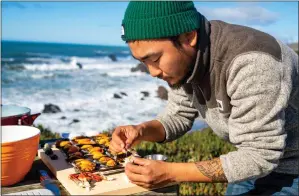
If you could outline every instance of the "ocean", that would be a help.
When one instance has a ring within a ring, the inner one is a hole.
[[[163,110],[167,102],[157,97],[157,90],[159,86],[163,86],[169,90],[167,83],[142,72],[131,72],[131,68],[135,67],[139,62],[132,58],[129,48],[125,46],[104,46],[71,44],[28,42],[6,41],[2,41],[1,65],[2,101],[3,105],[13,104],[30,108],[32,113],[42,112],[44,108],[45,104],[56,104],[62,111],[58,113],[43,113],[35,120],[34,124],[41,124],[55,132],[83,133],[89,131],[95,131],[100,132],[106,130],[111,130],[117,126],[133,124],[138,124],[145,121],[152,120],[157,114]],[[199,129],[205,126],[202,122],[197,121],[192,128],[194,130]],[[150,96],[144,97],[142,91],[147,91]],[[114,98],[114,94],[118,94],[121,98]],[[109,55],[113,55],[112,59]],[[116,61],[112,60],[116,57]]]

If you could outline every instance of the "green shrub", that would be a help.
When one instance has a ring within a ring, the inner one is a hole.
[[[51,139],[60,138],[60,134],[58,133],[52,132],[49,128],[45,128],[43,125],[39,124],[37,125],[32,125],[37,128],[41,131],[40,138],[40,140],[44,140]]]
[[[210,128],[203,129],[205,130],[189,133],[191,134],[186,134],[180,138],[172,142],[161,144],[149,142],[143,142],[139,144],[136,148],[137,152],[142,156],[149,154],[153,154],[157,153],[162,154],[168,156],[168,161],[175,162],[193,162],[207,160],[211,159],[235,150],[235,147],[228,143],[222,140],[212,132]],[[185,195],[224,195],[226,189],[227,183],[180,183],[180,194]]]
[[[45,127],[41,124],[37,124],[39,125],[32,125],[37,128],[41,131],[40,138],[40,140],[45,140],[54,139],[61,138],[60,134],[55,132],[53,132],[48,128]],[[101,131],[101,133],[105,133],[109,135],[111,135],[112,130],[103,130],[105,131]]]

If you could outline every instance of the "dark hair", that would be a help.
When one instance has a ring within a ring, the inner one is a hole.
[[[181,50],[182,48],[181,41],[180,43],[179,38],[181,34],[179,35],[173,36],[166,38],[170,40],[177,49]],[[196,29],[198,36],[199,34],[199,29],[200,28]],[[197,46],[195,47],[198,47],[198,43]]]
[[[178,36],[173,36],[168,38],[173,44],[176,48],[180,49],[181,47],[181,42],[179,40],[180,35],[176,35]]]

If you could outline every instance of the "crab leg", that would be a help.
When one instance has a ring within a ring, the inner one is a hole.
[[[84,184],[78,179],[79,174],[71,174],[69,177],[72,181],[76,183],[79,187],[84,188]]]

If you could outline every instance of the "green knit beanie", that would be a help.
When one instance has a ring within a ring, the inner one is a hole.
[[[121,38],[125,41],[140,40],[152,39],[165,38],[178,35],[184,33],[192,31],[200,27],[201,14],[196,10],[192,1],[131,1],[128,5],[122,23],[122,34]]]

